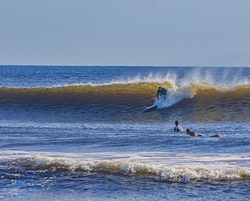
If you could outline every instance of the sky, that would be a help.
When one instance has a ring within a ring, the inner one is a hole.
[[[250,67],[250,0],[72,0],[26,0],[22,1],[12,0],[0,0],[0,65],[60,65],[141,66],[239,66]]]

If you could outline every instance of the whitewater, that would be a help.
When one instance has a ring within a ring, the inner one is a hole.
[[[168,67],[84,66],[0,66],[1,77],[0,82],[0,133],[1,137],[0,150],[0,199],[5,200],[175,200],[250,200],[249,188],[250,184],[250,106],[250,69],[246,67],[237,68],[215,67]],[[174,132],[174,123],[177,119],[185,131],[188,127],[203,137],[190,137],[184,132]],[[156,93],[159,86],[165,87],[168,91],[166,99],[156,100]],[[145,108],[157,104],[157,109],[144,113]],[[224,138],[212,138],[211,136],[219,132]]]

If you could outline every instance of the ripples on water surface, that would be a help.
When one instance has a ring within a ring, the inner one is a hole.
[[[250,145],[249,108],[250,68],[242,68],[140,67],[88,67],[0,66],[1,77],[0,84],[0,133],[1,137],[0,150],[0,197],[4,200],[175,200],[248,200],[250,183]],[[184,130],[190,127],[203,137],[190,137],[183,133],[173,133],[174,120],[179,120]],[[156,91],[159,85],[168,89],[168,96],[166,100],[155,101]],[[158,109],[151,112],[144,113],[144,109],[153,104],[157,105]],[[209,137],[219,132],[225,137],[220,139]]]

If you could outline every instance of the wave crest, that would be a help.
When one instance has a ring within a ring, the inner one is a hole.
[[[172,167],[165,165],[157,165],[140,163],[136,162],[122,161],[116,161],[104,160],[90,161],[86,160],[82,161],[70,159],[60,158],[47,157],[43,156],[36,156],[16,161],[8,162],[8,165],[12,165],[24,167],[27,169],[37,171],[43,170],[50,171],[59,171],[82,172],[90,172],[110,174],[117,174],[130,175],[160,178],[166,180],[183,181],[206,180],[250,180],[250,171],[246,169],[214,169],[203,167],[196,168],[180,167]]]
[[[106,120],[113,120],[118,121],[122,120],[143,121],[157,121],[161,116],[156,116],[152,117],[143,113],[145,109],[152,105],[156,105],[159,109],[168,108],[168,113],[164,114],[164,121],[168,119],[173,122],[177,115],[179,119],[192,119],[195,121],[237,121],[248,122],[250,121],[248,104],[250,100],[249,90],[250,85],[231,86],[205,82],[196,84],[190,84],[178,85],[174,83],[167,82],[160,85],[168,89],[168,94],[166,100],[156,100],[156,94],[159,83],[118,84],[94,86],[89,85],[71,86],[48,88],[0,88],[0,93],[1,97],[0,102],[1,109],[5,111],[5,118],[10,118],[13,113],[8,110],[17,111],[23,115],[31,116],[31,112],[38,116],[42,113],[46,115],[51,114],[51,118],[55,118],[55,112],[64,118],[63,114],[71,115],[70,117],[77,115],[77,118],[92,119],[101,121]],[[81,114],[92,114],[87,117]]]

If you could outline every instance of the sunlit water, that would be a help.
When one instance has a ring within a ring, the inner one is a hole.
[[[2,77],[0,81],[0,109],[1,113],[0,122],[0,198],[4,200],[191,200],[250,200],[250,158],[249,93],[249,68],[180,68],[168,67],[164,68],[148,67],[56,67],[1,67],[0,69]],[[199,137],[191,137],[182,132],[174,132],[174,120],[179,120],[183,129],[190,128],[203,136]],[[169,95],[166,101],[155,102],[156,91],[159,84],[168,88]],[[158,109],[145,114],[144,109],[153,104],[158,104]],[[210,138],[217,133],[223,134],[224,138]],[[186,78],[193,74],[191,81]]]

